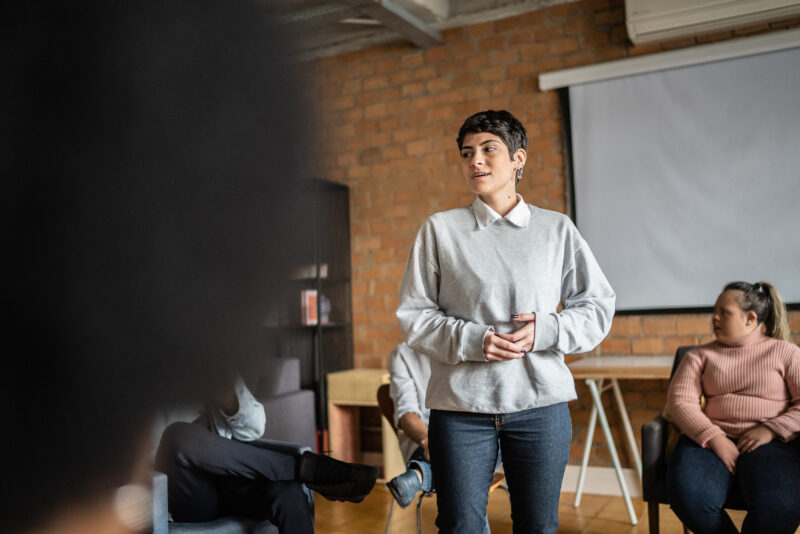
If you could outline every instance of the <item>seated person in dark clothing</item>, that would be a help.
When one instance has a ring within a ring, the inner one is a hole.
[[[359,502],[371,491],[377,477],[377,469],[372,466],[347,463],[309,452],[297,457],[253,446],[247,443],[260,437],[264,431],[266,418],[263,406],[253,397],[241,378],[237,378],[232,388],[212,400],[192,423],[174,422],[164,430],[156,455],[155,468],[167,474],[170,512],[175,520],[183,522],[209,521],[229,514],[269,520],[277,525],[282,534],[313,532],[313,510],[309,488],[332,500]]]

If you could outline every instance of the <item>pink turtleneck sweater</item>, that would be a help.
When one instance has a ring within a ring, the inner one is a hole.
[[[684,356],[669,385],[667,405],[670,415],[681,431],[703,447],[716,435],[723,434],[735,438],[762,423],[785,441],[795,436],[800,430],[800,349],[797,345],[765,336],[757,328],[749,334],[726,343],[715,341],[693,349]],[[702,393],[707,397],[705,411],[701,410],[699,400]]]

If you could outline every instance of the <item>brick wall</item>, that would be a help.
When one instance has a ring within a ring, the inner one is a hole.
[[[481,109],[508,109],[524,123],[530,136],[525,177],[518,189],[527,201],[548,209],[565,211],[565,186],[561,120],[556,93],[538,91],[538,75],[544,72],[799,26],[799,20],[659,44],[634,47],[627,41],[622,0],[587,0],[554,6],[515,17],[443,31],[444,45],[422,50],[405,43],[388,44],[308,63],[306,70],[315,77],[308,87],[317,105],[318,126],[316,144],[323,148],[316,174],[351,186],[351,197],[355,367],[385,367],[391,350],[402,338],[394,314],[404,263],[417,230],[429,213],[469,204],[473,199],[460,174],[455,136],[464,118]],[[596,353],[669,354],[679,345],[701,342],[711,338],[708,315],[621,316],[615,320],[610,335]],[[666,385],[660,381],[637,381],[622,384],[634,426],[641,424],[663,408]],[[590,405],[586,389],[579,384],[579,400],[571,404],[575,427],[574,444],[582,443]],[[595,448],[593,464],[609,460],[604,445]],[[792,314],[793,332],[800,333],[800,313]],[[580,450],[573,447],[572,462],[580,461]],[[617,433],[615,412],[608,412]],[[595,442],[603,443],[599,431]]]

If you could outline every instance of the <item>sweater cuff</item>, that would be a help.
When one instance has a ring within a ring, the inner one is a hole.
[[[794,435],[794,432],[777,423],[773,421],[766,421],[760,424],[762,424],[776,434],[781,440],[785,442]]]
[[[485,362],[486,358],[484,352],[484,339],[488,331],[493,330],[491,326],[472,323],[465,328],[462,348],[461,361],[476,361]]]
[[[554,313],[536,313],[534,341],[532,351],[540,351],[549,350],[556,346],[558,339],[558,321]]]
[[[718,427],[715,426],[702,432],[695,441],[703,448],[708,448],[708,442],[713,438],[719,435],[725,435],[725,433]]]

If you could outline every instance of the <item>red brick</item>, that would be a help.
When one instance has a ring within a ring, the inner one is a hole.
[[[616,316],[613,320],[611,330],[611,335],[623,337],[636,337],[642,335],[642,324],[640,316],[632,315],[628,316]]]
[[[642,44],[629,47],[628,50],[629,55],[633,56],[637,56],[660,52],[662,47],[657,43],[650,43],[646,44]]]
[[[510,34],[507,38],[508,42],[508,46],[515,46],[527,44],[532,42],[534,37],[532,29],[524,29],[517,32]]]
[[[402,85],[401,92],[403,97],[416,96],[421,95],[424,91],[424,86],[423,82],[415,82]]]
[[[424,52],[425,58],[425,62],[429,64],[432,63],[443,60],[448,58],[448,50],[446,46],[439,46],[432,48],[428,49]]]
[[[521,17],[512,17],[498,20],[493,23],[495,33],[502,33],[520,29],[520,28],[524,28],[527,24]]]
[[[440,77],[428,81],[425,86],[426,90],[430,93],[436,93],[450,89],[452,86],[452,79],[447,77]]]
[[[586,51],[581,51],[576,53],[566,55],[563,59],[564,61],[564,65],[569,68],[581,66],[591,64],[594,59],[593,53]]]
[[[477,45],[478,51],[484,52],[497,50],[501,50],[506,48],[506,38],[501,35],[494,35],[480,40]]]
[[[426,80],[435,77],[437,72],[436,68],[432,65],[427,65],[416,69],[415,68],[413,77],[417,80]]]
[[[613,9],[611,10],[599,11],[595,13],[594,19],[596,25],[605,25],[620,24],[625,22],[624,15],[624,11],[621,9]]]
[[[630,354],[631,350],[631,341],[627,338],[613,338],[609,337],[604,340],[600,346],[602,354]]]
[[[431,108],[435,105],[436,101],[435,97],[431,95],[421,96],[414,99],[413,106],[415,110]]]
[[[481,81],[486,82],[500,80],[504,79],[505,75],[505,67],[496,66],[494,67],[490,67],[482,70],[478,72]]]
[[[474,25],[465,27],[466,39],[473,39],[493,34],[493,22],[486,22],[478,24]]]
[[[519,51],[516,49],[510,49],[502,51],[495,51],[490,54],[491,64],[494,65],[507,65],[516,63],[519,59]]]
[[[364,90],[370,90],[382,88],[387,86],[389,82],[389,79],[387,75],[378,75],[376,76],[372,76],[364,79],[363,84]]]
[[[554,40],[563,36],[563,27],[560,25],[550,25],[546,26],[538,27],[534,29],[534,40],[537,42],[549,42]]]
[[[456,43],[450,47],[450,53],[451,57],[458,58],[463,58],[472,55],[476,52],[476,43],[473,41],[466,41],[464,42]]]
[[[677,334],[680,335],[686,335],[693,334],[697,335],[710,334],[712,330],[711,325],[711,320],[710,315],[703,316],[693,315],[683,315],[676,318]]]
[[[462,40],[464,37],[464,27],[459,27],[443,30],[441,33],[444,42],[449,43]]]
[[[488,54],[486,53],[479,53],[481,54],[474,55],[467,58],[462,63],[466,70],[474,72],[487,66],[490,64]]]
[[[516,94],[519,90],[519,80],[514,78],[506,79],[506,80],[494,83],[491,87],[491,92],[492,96],[499,96],[503,95]]]
[[[788,312],[788,319],[790,330],[794,333],[800,334],[800,312],[794,311]]]
[[[349,95],[357,92],[361,90],[362,82],[359,78],[354,80],[349,80],[343,83],[341,90],[341,95]]]
[[[663,354],[665,350],[663,340],[661,337],[644,337],[642,338],[634,339],[632,343],[632,352],[635,354]]]
[[[564,38],[554,40],[549,43],[549,51],[551,54],[562,55],[567,53],[576,51],[578,48],[578,40],[574,37],[566,37]]]
[[[666,317],[647,317],[643,318],[643,330],[645,335],[654,335],[667,336],[674,335],[677,333],[675,317],[668,316]]]
[[[421,51],[405,55],[400,58],[400,63],[402,68],[413,68],[418,67],[424,64],[425,60],[423,53]]]

